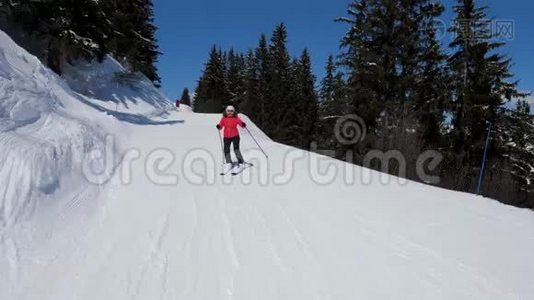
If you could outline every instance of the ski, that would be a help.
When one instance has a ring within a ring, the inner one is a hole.
[[[230,169],[226,171],[220,172],[220,176],[224,176],[230,174],[232,171],[234,167],[230,168]]]
[[[250,163],[243,163],[242,165],[241,163],[241,168],[238,170],[237,171],[234,167],[232,170],[235,170],[235,171],[232,172],[232,176],[236,176],[240,174],[247,169],[253,167],[254,165]]]
[[[233,172],[233,170],[239,165],[236,163],[232,163],[232,165],[228,170],[224,170],[219,174],[222,176],[228,175],[229,174]]]
[[[219,172],[220,176],[224,176],[230,174],[234,176],[241,174],[243,171],[249,168],[254,166],[253,164],[249,163],[245,163],[241,164],[241,168],[239,169],[235,169],[240,165],[237,163],[233,163],[231,168],[228,169],[230,170],[223,170],[223,172]]]

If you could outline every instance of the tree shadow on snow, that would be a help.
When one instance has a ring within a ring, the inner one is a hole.
[[[122,121],[137,125],[171,125],[175,124],[184,123],[184,121],[182,120],[157,121],[142,115],[113,111],[84,99],[83,97],[79,97],[81,102],[97,110],[105,113],[112,116],[121,121]]]

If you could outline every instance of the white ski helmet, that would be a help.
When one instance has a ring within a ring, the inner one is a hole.
[[[231,105],[230,105],[226,107],[225,111],[228,112],[234,112],[235,114],[236,110],[235,107]]]

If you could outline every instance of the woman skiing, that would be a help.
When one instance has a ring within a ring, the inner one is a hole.
[[[245,128],[246,124],[239,118],[234,107],[229,105],[225,110],[222,118],[217,126],[216,126],[218,130],[224,129],[224,151],[225,159],[226,163],[224,167],[224,171],[227,172],[234,167],[231,157],[230,148],[233,143],[234,152],[237,158],[239,165],[243,164],[244,160],[242,155],[240,151],[240,138],[239,133],[238,126]]]

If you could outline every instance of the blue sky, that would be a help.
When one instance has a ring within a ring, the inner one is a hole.
[[[269,35],[278,23],[285,22],[289,33],[288,46],[293,55],[298,55],[306,47],[310,48],[316,75],[322,78],[324,65],[328,55],[339,53],[339,42],[347,29],[346,25],[334,22],[335,17],[344,16],[349,0],[272,0],[268,1],[246,0],[155,0],[155,13],[160,49],[163,53],[158,65],[163,82],[163,89],[166,95],[173,99],[177,98],[185,86],[193,91],[211,47],[214,43],[225,49],[234,48],[243,51],[257,45],[259,35],[263,32]],[[532,15],[534,3],[530,1],[481,0],[477,2],[490,6],[489,17],[514,21],[514,37],[502,51],[513,58],[513,71],[520,83],[520,89],[534,91],[534,19]],[[449,25],[453,0],[444,0],[447,10],[443,18],[445,23]],[[451,37],[447,35],[441,40],[447,44]],[[534,97],[530,97],[530,101],[534,105]]]

